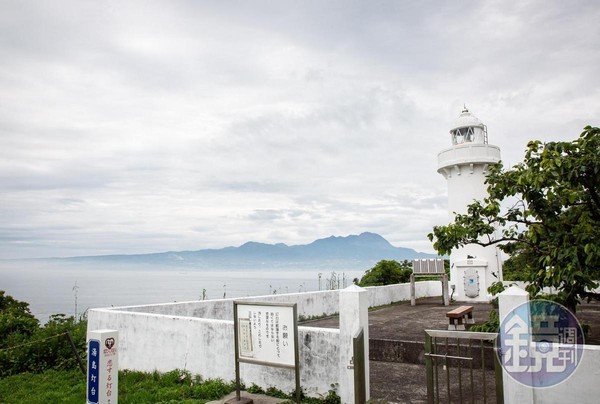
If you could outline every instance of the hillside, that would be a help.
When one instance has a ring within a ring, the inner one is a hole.
[[[63,260],[165,265],[216,269],[299,268],[316,269],[320,268],[333,269],[364,269],[383,259],[406,260],[435,257],[435,255],[418,252],[412,249],[394,246],[381,236],[374,233],[364,232],[359,235],[339,236],[330,236],[305,245],[268,244],[255,242],[248,242],[238,247],[228,247],[220,249],[204,249],[193,251],[177,251],[147,254],[94,256],[63,258]]]

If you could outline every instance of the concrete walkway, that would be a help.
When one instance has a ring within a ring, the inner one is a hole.
[[[464,304],[458,303],[452,303],[448,306],[443,305],[440,297],[419,299],[415,306],[411,306],[409,301],[405,301],[373,310],[369,312],[369,334],[371,339],[392,339],[406,341],[420,341],[424,343],[424,329],[447,329],[448,325],[447,312]],[[492,306],[488,303],[468,304],[474,306],[473,314],[475,322],[479,324],[488,320]],[[336,328],[340,325],[337,317],[325,319],[302,323],[301,325],[307,325],[317,327]]]

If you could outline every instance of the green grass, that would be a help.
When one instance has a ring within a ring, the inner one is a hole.
[[[49,370],[40,374],[24,373],[0,379],[0,403],[12,404],[21,403],[75,403],[79,404],[85,401],[85,391],[86,389],[85,378],[80,371],[61,371]]]
[[[199,376],[193,377],[187,372],[176,370],[162,374],[157,372],[147,373],[132,371],[119,371],[119,402],[135,404],[154,403],[184,403],[189,404],[203,403],[218,399],[235,390],[235,385],[231,382],[225,382],[219,379],[203,381]],[[80,371],[61,371],[49,370],[40,374],[24,373],[0,379],[0,403],[4,404],[23,403],[75,403],[79,404],[85,401],[86,393],[86,378]]]
[[[216,379],[203,380],[200,376],[193,376],[187,371],[176,370],[165,373],[154,372],[150,373],[124,370],[119,372],[119,403],[126,404],[173,403],[198,404],[219,399],[235,390],[235,383]],[[0,404],[41,404],[52,403],[79,404],[85,401],[86,393],[86,377],[78,370],[48,370],[41,374],[26,373],[10,376],[0,379]],[[328,395],[320,399],[302,396],[302,402],[309,404],[323,403],[328,404],[335,404],[340,402],[339,398],[332,389]],[[265,393],[269,395],[286,399],[293,399],[295,395],[284,393],[274,388],[270,388],[265,391],[254,385],[247,390],[256,393]]]

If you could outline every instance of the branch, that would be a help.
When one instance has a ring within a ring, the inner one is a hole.
[[[489,242],[485,242],[477,240],[470,240],[464,244],[474,244],[479,245],[485,247],[493,245],[504,242],[513,242],[526,244],[530,247],[535,251],[540,251],[539,246],[529,241],[523,239],[512,237],[504,237],[497,239],[491,240],[487,234]]]
[[[528,225],[544,225],[544,222],[542,221],[536,221],[524,219],[513,219],[509,221],[511,221],[517,223]]]
[[[589,304],[592,299],[599,300],[600,302],[600,293],[589,292],[585,291],[585,292],[580,293],[581,297],[587,298],[587,301]]]
[[[600,214],[599,210],[600,206],[600,197],[596,191],[597,190],[593,187],[588,186],[587,189],[590,195],[593,202],[593,205],[591,202],[588,204],[593,216],[595,220],[600,221]]]

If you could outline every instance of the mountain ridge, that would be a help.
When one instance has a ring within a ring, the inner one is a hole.
[[[55,260],[104,262],[180,266],[217,269],[275,269],[279,268],[312,269],[326,268],[331,269],[366,269],[383,259],[408,260],[419,258],[433,258],[437,255],[419,252],[409,248],[395,247],[379,234],[364,232],[358,235],[332,236],[315,240],[309,244],[289,245],[282,243],[271,244],[249,241],[237,247],[226,247],[218,249],[207,249],[123,255],[108,255],[53,258]]]

